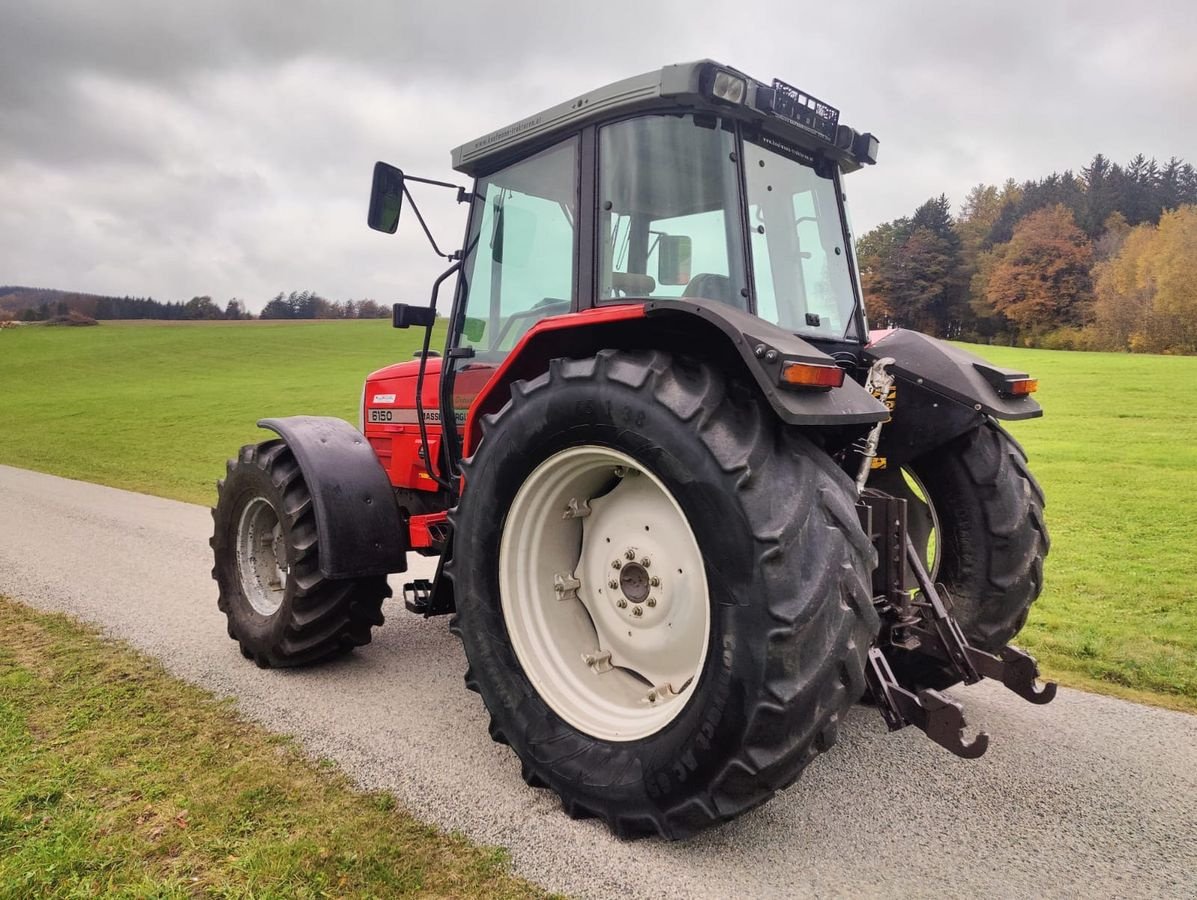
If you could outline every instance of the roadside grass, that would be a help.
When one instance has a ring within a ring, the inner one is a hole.
[[[358,896],[541,897],[544,893],[509,874],[505,851],[481,847],[421,824],[397,808],[390,794],[356,792],[346,777],[301,755],[292,743],[238,717],[227,702],[167,675],[160,665],[61,616],[40,613],[0,597],[0,897],[155,896],[354,897]]]
[[[1039,398],[1045,409],[1045,418],[1008,424],[1009,430],[1022,442],[1047,495],[1047,521],[1053,542],[1046,569],[1046,587],[1018,641],[1038,657],[1046,671],[1075,686],[1197,712],[1197,407],[1190,396],[1197,387],[1197,358],[1101,353],[1077,353],[992,347],[969,347],[997,364],[1024,369],[1040,379]]]
[[[1046,417],[1009,426],[1025,447],[1048,496],[1047,519],[1054,543],[1046,571],[1046,589],[1018,641],[1038,655],[1047,674],[1078,686],[1197,712],[1197,409],[1189,396],[1197,386],[1197,358],[970,347],[999,365],[1024,368],[1039,378]],[[356,322],[273,322],[171,325],[124,324],[85,329],[18,328],[0,332],[0,462],[204,504],[214,501],[213,483],[238,445],[267,437],[253,425],[259,417],[300,413],[330,414],[355,421],[363,377],[369,370],[410,357],[419,333],[393,331],[385,320]]]

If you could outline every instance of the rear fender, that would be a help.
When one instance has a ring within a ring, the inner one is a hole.
[[[531,379],[546,371],[552,358],[585,358],[605,349],[664,350],[701,359],[755,387],[783,422],[801,426],[862,426],[885,419],[888,410],[849,377],[841,387],[825,391],[795,391],[778,388],[778,375],[783,362],[792,359],[832,365],[836,360],[792,334],[756,317],[715,302],[699,300],[670,300],[605,306],[539,321],[518,343],[473,402],[467,414],[462,447],[464,457],[473,453],[481,436],[481,419],[500,410],[510,397],[510,387],[515,381]]]
[[[904,329],[896,329],[882,334],[866,348],[865,358],[868,363],[887,356],[895,360],[890,370],[895,376],[894,393],[890,400],[894,408],[892,420],[884,427],[878,452],[890,466],[901,465],[979,425],[987,417],[1003,420],[1018,420],[1042,416],[1042,408],[1031,396],[1005,397],[998,393],[992,382],[994,374],[1026,377],[1025,373],[997,369],[976,355],[924,334]]]
[[[319,542],[319,559],[321,574],[331,579],[373,576],[405,571],[408,539],[388,476],[364,436],[342,419],[313,416],[261,419],[257,424],[278,434],[293,452],[312,498]]]

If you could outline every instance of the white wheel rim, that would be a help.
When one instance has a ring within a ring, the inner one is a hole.
[[[245,507],[239,520],[236,543],[237,566],[243,593],[253,609],[260,615],[268,617],[277,612],[283,602],[288,568],[281,524],[274,509],[266,499],[256,496]]]
[[[928,535],[928,543],[924,553],[926,567],[930,578],[933,583],[938,574],[941,558],[940,535],[941,535],[939,519],[933,502],[923,483],[911,469],[904,467],[900,470],[908,490],[927,507],[930,520],[930,531]]]
[[[660,731],[680,713],[698,684],[707,653],[711,621],[709,594],[701,551],[681,507],[659,479],[628,455],[605,447],[587,445],[564,450],[543,461],[519,488],[504,524],[499,557],[499,584],[502,612],[518,661],[542,699],[570,725],[596,738],[613,741],[638,740]]]

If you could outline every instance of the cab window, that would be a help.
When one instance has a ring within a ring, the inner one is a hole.
[[[616,300],[620,298],[703,298],[746,308],[748,292],[742,251],[734,133],[731,124],[711,117],[688,115],[647,115],[608,125],[599,130],[599,231],[602,253],[599,263],[599,300]]]
[[[577,189],[577,139],[571,139],[478,181],[463,269],[466,297],[463,320],[457,323],[457,345],[473,347],[477,361],[499,362],[540,318],[568,312],[574,296]]]

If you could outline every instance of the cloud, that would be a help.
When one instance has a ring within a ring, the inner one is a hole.
[[[957,204],[971,185],[1080,167],[1098,150],[1112,157],[1185,155],[1197,142],[1197,72],[1189,51],[1196,33],[1186,4],[1131,6],[1109,2],[986,6],[944,3],[807,5],[756,3],[451,4],[293,2],[281,7],[219,0],[197,5],[121,0],[103,4],[44,2],[0,8],[0,281],[181,300],[196,294],[243,298],[256,309],[278,290],[315,289],[333,298],[422,299],[440,267],[411,221],[397,240],[369,232],[363,223],[370,168],[379,157],[429,177],[459,180],[447,167],[450,147],[602,83],[682,59],[713,55],[764,79],[779,75],[842,108],[845,121],[882,137],[881,163],[850,181],[855,223],[860,230],[907,212],[929,196],[946,191]],[[459,241],[464,213],[449,193],[423,188],[416,196],[443,245]]]

